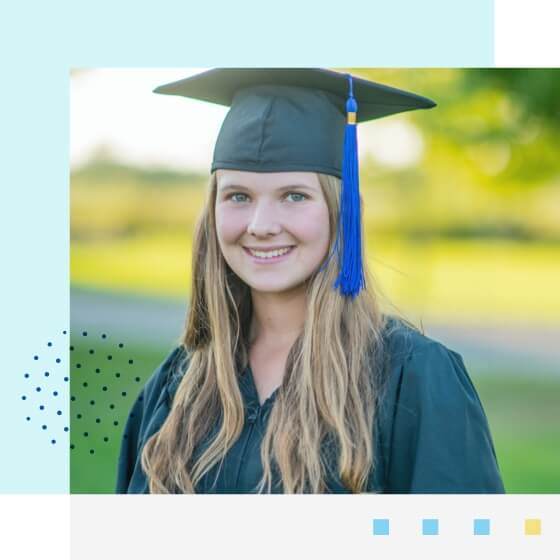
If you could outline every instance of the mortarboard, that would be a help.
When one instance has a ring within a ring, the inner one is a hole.
[[[407,111],[435,107],[434,102],[422,96],[349,75],[322,69],[288,68],[225,68],[211,70],[185,79],[160,86],[153,92],[187,97],[231,107],[220,130],[215,146],[211,170],[228,169],[259,172],[310,171],[333,175],[342,179],[340,215],[334,252],[339,258],[339,275],[334,287],[346,296],[355,297],[365,285],[361,258],[362,248],[356,129],[357,123]]]

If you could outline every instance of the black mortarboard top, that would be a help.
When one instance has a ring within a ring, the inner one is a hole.
[[[230,107],[217,139],[211,171],[220,168],[254,171],[313,171],[342,176],[342,150],[346,117],[346,104],[349,89],[347,74],[322,69],[288,68],[226,68],[211,70],[185,79],[160,86],[153,91],[157,93],[183,96]],[[356,122],[362,122],[402,112],[433,107],[435,102],[418,95],[352,76],[354,96],[359,106]]]
[[[187,97],[231,107],[223,123],[216,142],[211,170],[228,169],[259,172],[310,171],[334,175],[342,179],[341,208],[336,247],[339,256],[340,274],[336,285],[343,295],[355,296],[364,285],[361,257],[361,230],[356,131],[356,123],[407,111],[435,107],[434,102],[422,96],[345,74],[322,69],[288,68],[224,68],[211,70],[182,80],[160,86],[153,92]],[[338,245],[342,236],[342,248]]]

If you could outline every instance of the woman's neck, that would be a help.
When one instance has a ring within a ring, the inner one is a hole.
[[[252,291],[253,314],[250,338],[251,344],[256,342],[274,345],[291,345],[302,331],[305,317],[306,299],[304,286],[300,289],[278,293],[256,292]]]

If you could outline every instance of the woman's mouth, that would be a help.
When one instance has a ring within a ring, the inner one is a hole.
[[[252,258],[254,262],[261,264],[270,264],[285,260],[295,247],[296,246],[286,246],[284,247],[267,251],[244,247],[243,250]]]

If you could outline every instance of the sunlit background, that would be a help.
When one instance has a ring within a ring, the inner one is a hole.
[[[359,125],[361,190],[365,206],[366,245],[369,263],[382,289],[386,310],[400,313],[463,356],[486,409],[508,492],[560,492],[560,71],[543,69],[433,70],[350,69],[355,75],[411,90],[436,100],[439,107]],[[157,86],[198,72],[203,69],[102,69],[71,72],[71,239],[72,397],[72,488],[74,492],[112,492],[119,440],[128,409],[142,384],[179,339],[189,295],[193,227],[203,202],[214,142],[227,108],[151,92]]]

